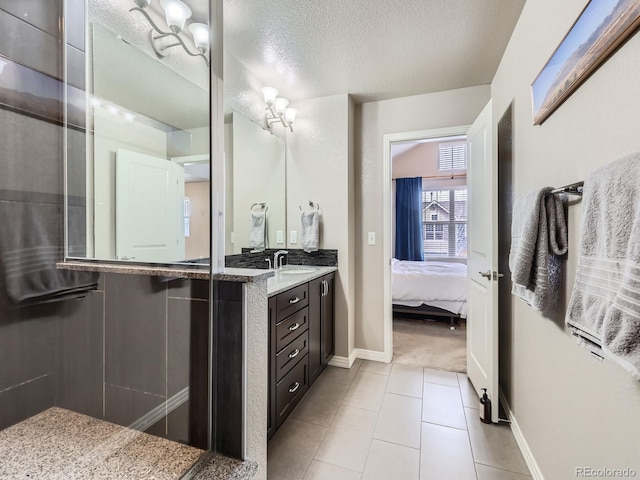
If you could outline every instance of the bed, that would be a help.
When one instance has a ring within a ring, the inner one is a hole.
[[[394,258],[392,262],[392,300],[394,313],[404,313],[421,314],[425,316],[448,317],[452,322],[456,319],[465,318],[467,313],[467,268],[465,264],[449,262],[427,261],[401,261]]]

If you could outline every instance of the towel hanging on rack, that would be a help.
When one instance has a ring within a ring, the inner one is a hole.
[[[250,209],[250,215],[249,236],[248,240],[249,246],[255,252],[263,251],[268,248],[267,227],[267,215],[268,207],[266,206],[266,202],[255,202]],[[259,211],[253,209],[258,206],[264,210]]]
[[[310,200],[309,205],[315,210],[307,211],[303,210],[300,206],[301,214],[301,245],[304,251],[308,253],[317,251],[319,247],[320,213],[319,203],[315,203]]]
[[[575,282],[567,310],[566,321],[582,344],[592,349],[600,347],[602,355],[616,362],[640,379],[640,152],[623,158],[592,172],[585,181],[580,239],[580,248]]]
[[[512,240],[509,261],[509,267],[512,274],[512,293],[522,299],[537,310],[544,311],[553,306],[551,285],[557,283],[558,269],[550,269],[550,254],[560,256],[567,252],[567,229],[564,211],[564,197],[550,193],[554,192],[550,186],[530,193],[516,201],[513,209]],[[554,277],[549,276],[551,270],[555,271]]]

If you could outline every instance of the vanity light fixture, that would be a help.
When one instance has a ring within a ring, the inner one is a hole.
[[[288,107],[289,102],[286,98],[278,97],[279,91],[272,87],[263,87],[262,90],[263,95],[266,106],[266,122],[268,127],[271,128],[274,123],[280,123],[293,132],[292,124],[295,122],[297,111],[295,108]]]
[[[209,60],[206,54],[209,50],[209,28],[206,24],[198,23],[192,23],[187,27],[193,38],[193,43],[198,53],[192,52],[185,42],[181,34],[184,30],[186,22],[192,15],[191,9],[182,0],[160,0],[160,4],[165,14],[166,21],[169,31],[166,31],[159,27],[149,15],[145,9],[151,4],[152,0],[133,0],[137,6],[128,11],[132,12],[135,11],[141,13],[146,19],[152,28],[149,33],[149,38],[153,49],[158,57],[165,57],[169,49],[180,45],[189,56],[201,56],[208,67],[209,65]],[[174,43],[167,43],[162,39],[169,39],[169,37],[177,41]]]
[[[0,74],[2,74],[5,66],[7,65],[7,62],[1,59],[0,60]]]

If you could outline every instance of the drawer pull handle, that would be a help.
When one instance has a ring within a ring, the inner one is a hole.
[[[300,385],[300,383],[299,382],[295,382],[295,384],[291,387],[289,389],[289,393],[293,393],[297,391],[299,389]]]
[[[299,302],[300,300],[300,298],[296,297],[289,299],[289,304],[295,304]]]
[[[292,359],[296,357],[300,352],[299,349],[296,349],[287,356],[291,359]]]
[[[296,323],[288,327],[289,331],[293,331],[297,330],[301,326],[300,324],[296,322]]]

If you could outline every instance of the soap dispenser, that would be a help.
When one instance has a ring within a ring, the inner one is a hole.
[[[479,412],[480,418],[483,423],[488,423],[488,424],[492,423],[491,416],[492,411],[491,408],[491,401],[488,396],[486,388],[482,388],[483,394],[480,400],[480,405]]]

